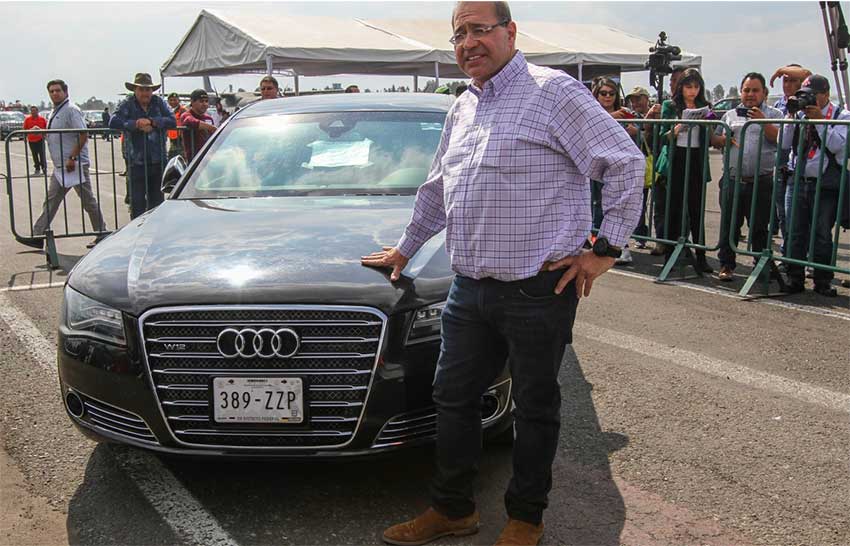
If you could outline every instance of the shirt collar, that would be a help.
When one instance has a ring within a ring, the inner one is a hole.
[[[492,89],[493,95],[498,96],[505,89],[510,86],[513,80],[521,73],[527,70],[527,62],[521,52],[517,49],[512,59],[497,73],[484,83],[483,88],[479,88],[471,81],[468,88],[479,97],[489,88]]]

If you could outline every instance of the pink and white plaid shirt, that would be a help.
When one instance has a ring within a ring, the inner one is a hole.
[[[446,247],[455,273],[477,279],[489,277],[505,282],[536,276],[544,263],[579,253],[591,230],[590,179],[605,181],[602,195],[604,218],[599,234],[618,247],[625,244],[636,226],[641,208],[645,158],[623,128],[603,109],[584,85],[565,73],[527,63],[519,51],[509,63],[480,89],[473,85],[459,97],[448,112],[442,138],[425,183],[418,190],[413,216],[397,246],[403,255],[411,258],[427,240],[446,228]]]

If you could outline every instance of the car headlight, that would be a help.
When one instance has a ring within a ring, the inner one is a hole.
[[[445,301],[416,310],[414,314],[414,318],[407,339],[407,344],[411,344],[439,339],[441,332],[441,318],[443,310],[445,306]]]
[[[92,337],[120,345],[126,344],[122,315],[120,311],[100,303],[66,286],[64,294],[63,317],[63,324],[71,330],[70,334]]]

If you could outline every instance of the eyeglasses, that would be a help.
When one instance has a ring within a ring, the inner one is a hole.
[[[609,97],[615,97],[618,93],[614,91],[606,91],[602,90],[598,92],[598,96]]]
[[[504,20],[500,22],[492,25],[482,26],[473,26],[469,33],[472,36],[473,40],[480,40],[496,28],[502,26],[506,26],[511,20]],[[463,43],[467,37],[467,32],[464,30],[460,30],[453,35],[449,40],[451,44],[456,46]]]

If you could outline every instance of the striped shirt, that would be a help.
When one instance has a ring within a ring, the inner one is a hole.
[[[536,276],[545,262],[579,254],[591,230],[590,179],[605,181],[602,195],[604,219],[598,234],[618,246],[624,246],[636,225],[641,208],[645,158],[621,126],[603,109],[583,84],[562,72],[527,63],[521,52],[517,52],[511,61],[480,88],[472,84],[449,109],[441,141],[425,183],[419,188],[411,221],[397,246],[402,255],[411,258],[426,241],[445,228],[447,250],[455,273],[477,279],[489,277],[505,282]]]

